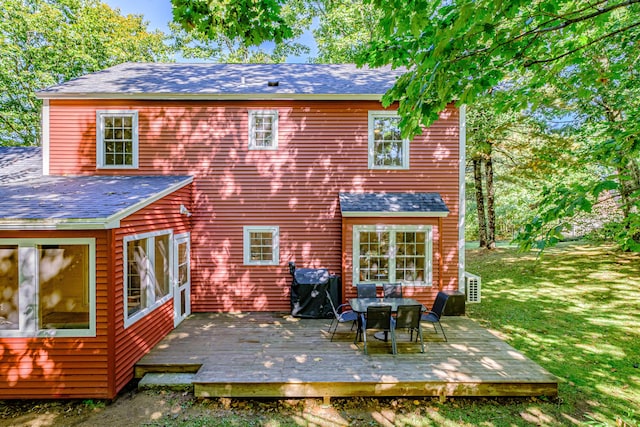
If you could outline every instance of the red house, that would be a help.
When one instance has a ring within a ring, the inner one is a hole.
[[[341,276],[343,299],[353,296],[356,282],[402,282],[410,295],[429,305],[439,290],[458,291],[464,264],[459,248],[463,246],[462,171],[464,148],[464,114],[452,106],[443,111],[439,120],[411,141],[401,139],[395,110],[383,108],[379,100],[401,73],[393,69],[359,69],[351,65],[289,64],[137,64],[127,63],[40,91],[43,102],[42,151],[26,148],[2,149],[0,160],[0,355],[0,398],[113,398],[133,377],[133,365],[191,312],[220,311],[289,311],[290,303],[289,260],[302,267],[321,267]]]

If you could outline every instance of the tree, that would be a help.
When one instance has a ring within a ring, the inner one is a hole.
[[[249,46],[258,46],[266,41],[273,41],[278,43],[294,37],[293,25],[287,21],[285,12],[279,0],[236,0],[232,1],[222,0],[172,0],[174,21],[178,23],[188,32],[193,32],[212,40],[222,35],[231,40],[241,39]]]
[[[309,26],[314,15],[303,0],[291,0],[285,5],[270,0],[222,2],[213,2],[194,0],[172,0],[175,24],[170,25],[173,49],[184,58],[194,58],[233,63],[273,63],[284,62],[288,56],[309,53],[309,48],[296,41]]]
[[[146,61],[165,60],[169,58],[169,51],[160,32],[148,33],[140,15],[124,17],[97,0],[0,0],[0,8],[4,16],[0,23],[0,89],[0,145],[39,145],[41,102],[35,98],[35,92],[49,86],[126,61]]]
[[[539,95],[547,94],[569,105],[584,103],[585,107],[578,116],[583,118],[580,132],[591,141],[584,146],[579,160],[595,167],[600,165],[614,173],[572,186],[589,197],[577,196],[572,199],[562,187],[566,181],[549,187],[538,207],[539,215],[531,220],[522,235],[524,248],[542,235],[537,244],[551,243],[559,237],[564,226],[556,221],[579,210],[588,211],[593,203],[591,199],[606,190],[617,190],[628,213],[621,235],[631,249],[640,241],[640,215],[638,211],[638,163],[640,126],[637,87],[638,41],[640,37],[640,0],[596,0],[590,3],[574,0],[546,0],[498,2],[491,0],[460,0],[449,2],[422,0],[407,2],[403,0],[363,0],[364,10],[373,11],[364,31],[346,31],[367,42],[363,49],[352,49],[360,65],[405,67],[407,71],[383,98],[385,106],[398,101],[403,137],[411,137],[433,122],[448,103],[471,104],[490,90],[499,88],[510,93],[509,101],[497,102],[491,107],[498,113],[525,110],[533,117],[539,117],[550,99]],[[615,88],[616,96],[610,99],[591,84],[595,78]],[[269,11],[254,22],[271,15],[279,15],[282,2],[271,0]],[[601,55],[593,65],[586,65],[584,56],[593,52]],[[547,134],[550,139],[573,135],[553,129]],[[335,2],[318,2],[328,10],[339,10]],[[256,11],[244,4],[243,14],[256,17]],[[206,1],[224,9],[228,7],[223,0]],[[564,79],[569,88],[549,83],[555,79]],[[260,41],[268,33],[256,32]],[[275,21],[284,33],[284,22]],[[599,112],[590,107],[601,103]],[[200,18],[215,9],[212,5]],[[345,58],[352,51],[342,49]],[[559,93],[568,88],[565,96]]]
[[[364,4],[362,0],[352,0],[343,2],[335,1],[318,1],[311,4],[311,13],[318,18],[316,27],[313,31],[314,38],[317,45],[318,52],[317,63],[353,63],[366,47],[368,43],[374,40],[377,23],[382,15],[372,4]]]
[[[610,227],[615,231],[614,236],[622,248],[636,251],[640,250],[640,133],[638,129],[638,111],[640,107],[640,73],[634,65],[640,58],[636,43],[619,36],[608,39],[605,50],[586,53],[575,66],[549,78],[547,85],[536,93],[541,105],[537,110],[548,121],[564,117],[564,124],[551,131],[570,135],[579,143],[575,145],[576,168],[580,168],[587,164],[597,168],[597,173],[576,180],[566,179],[545,190],[537,213],[528,223],[519,240],[525,245],[537,244],[541,246],[561,238],[562,233],[571,227],[569,219],[583,212],[589,212],[596,206],[607,202],[617,196],[623,219]]]

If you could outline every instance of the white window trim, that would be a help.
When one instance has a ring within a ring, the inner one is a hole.
[[[20,282],[19,286],[20,298],[19,303],[20,317],[18,330],[0,330],[0,337],[96,337],[96,251],[94,238],[30,238],[28,239],[0,239],[0,244],[7,245],[18,245],[19,256]],[[88,258],[89,290],[88,294],[89,314],[89,329],[37,329],[38,322],[36,318],[27,319],[26,310],[39,313],[38,300],[39,291],[38,272],[38,252],[36,248],[41,245],[87,245],[89,249]],[[33,273],[20,270],[27,265],[33,267]],[[31,288],[32,292],[25,292],[25,287]]]
[[[139,165],[138,158],[139,147],[138,116],[138,111],[134,110],[98,110],[96,113],[96,167],[99,169],[138,169]],[[104,131],[104,118],[109,116],[128,116],[132,117],[132,135],[133,143],[132,145],[133,165],[107,165],[104,163],[105,147],[103,139]]]
[[[127,246],[128,242],[136,240],[148,239],[146,251],[151,264],[155,265],[155,250],[154,245],[156,236],[169,235],[169,260],[168,260],[170,271],[169,275],[170,279],[174,276],[173,267],[173,260],[175,256],[173,252],[173,241],[174,237],[172,229],[127,236],[123,237],[123,296],[124,318],[124,327],[127,328],[146,316],[173,298],[173,293],[171,288],[167,295],[156,301],[155,298],[155,286],[145,286],[147,294],[146,297],[148,305],[142,308],[137,312],[129,316],[128,311],[128,300],[127,296],[128,276],[128,269]]]
[[[279,226],[243,226],[243,257],[244,265],[263,266],[279,265]],[[272,261],[257,261],[251,260],[251,244],[250,233],[252,232],[270,232],[272,235]]]
[[[375,165],[375,156],[374,149],[375,151],[374,134],[374,120],[377,118],[399,118],[400,116],[394,111],[386,111],[383,110],[379,111],[368,111],[368,168],[375,170],[408,170],[410,167],[409,163],[410,155],[410,143],[409,139],[403,139],[403,144],[402,149],[403,151],[402,166],[393,166]]]
[[[278,110],[248,110],[248,150],[278,150],[278,123],[279,121]],[[255,133],[255,117],[267,117],[269,116],[273,117],[272,136],[272,145],[268,147],[260,146],[256,146]]]
[[[356,286],[359,283],[364,283],[359,281],[360,275],[359,257],[360,255],[360,232],[370,232],[374,231],[387,232],[392,232],[389,244],[389,250],[391,255],[389,261],[389,282],[398,282],[395,278],[395,232],[426,232],[425,245],[425,276],[424,281],[401,282],[406,285],[429,287],[433,285],[433,255],[432,251],[433,245],[433,226],[429,225],[353,225],[353,232],[352,267],[353,273],[352,282],[352,286]],[[370,281],[366,281],[366,283],[373,283]]]

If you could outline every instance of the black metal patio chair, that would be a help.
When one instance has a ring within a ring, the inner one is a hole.
[[[445,342],[448,341],[440,320],[444,311],[449,295],[442,291],[439,291],[437,295],[432,308],[433,309],[422,312],[421,321],[428,322],[432,324],[437,335],[437,329],[436,324],[440,326]]]
[[[403,297],[403,293],[402,284],[400,283],[384,283],[383,286],[383,292],[384,298],[401,298]]]
[[[424,346],[421,323],[421,313],[424,306],[417,304],[412,305],[399,305],[395,319],[392,322],[395,329],[407,329],[410,334],[410,341],[413,342],[413,332],[415,331],[417,335],[417,339],[419,338],[421,346],[421,352],[424,353]]]
[[[362,284],[357,284],[357,297],[360,298],[376,298],[377,296],[377,291],[376,284],[372,283],[360,283]]]
[[[392,345],[392,353],[396,355],[396,339],[394,330],[392,326],[391,306],[388,305],[384,306],[368,306],[366,316],[361,314],[361,329],[359,332],[362,336],[364,344],[364,353],[368,355],[367,340],[367,330],[373,330],[382,331],[390,333]],[[356,334],[356,341],[357,343],[358,334]]]
[[[337,329],[340,324],[345,323],[352,322],[351,329],[352,330],[357,321],[358,317],[357,313],[352,310],[346,310],[345,307],[349,307],[349,304],[342,304],[337,307],[334,304],[329,291],[326,291],[327,299],[331,306],[333,314],[334,315],[328,331],[331,335],[330,341],[332,341]]]

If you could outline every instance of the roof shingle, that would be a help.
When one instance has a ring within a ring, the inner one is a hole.
[[[377,214],[381,216],[406,216],[410,215],[423,216],[444,216],[448,214],[449,210],[443,200],[439,193],[401,193],[397,192],[387,193],[382,192],[380,193],[340,193],[339,196],[341,211],[343,216],[360,216],[368,214]]]
[[[352,64],[227,64],[205,63],[195,64],[173,63],[124,63],[119,65],[48,88],[38,93],[39,97],[46,98],[81,96],[147,96],[152,95],[168,97],[172,96],[218,96],[251,95],[273,98],[300,95],[349,96],[382,95],[393,86],[397,78],[405,72],[401,69],[381,68],[359,68]],[[268,82],[279,82],[269,86]]]
[[[42,156],[40,147],[30,147],[19,146],[15,147],[0,147],[0,185],[4,185],[8,183],[32,179],[42,176]]]

